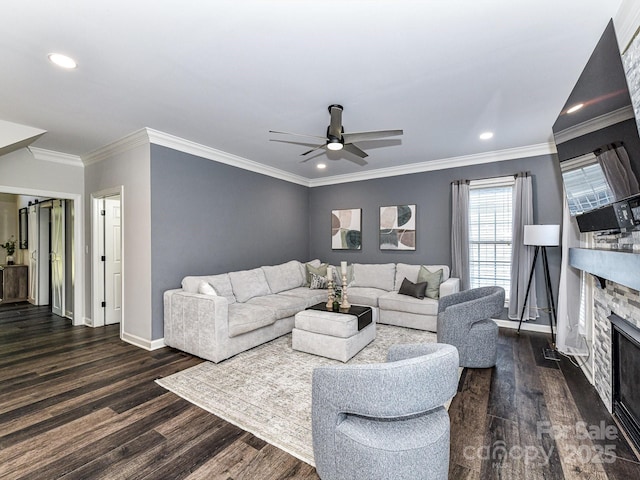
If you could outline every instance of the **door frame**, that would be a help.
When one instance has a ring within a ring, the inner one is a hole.
[[[104,272],[103,263],[99,257],[101,243],[100,238],[100,224],[102,217],[100,213],[101,207],[101,201],[105,198],[115,196],[120,196],[121,216],[121,228],[120,232],[121,252],[121,297],[122,305],[121,310],[120,333],[121,338],[124,331],[125,315],[125,272],[126,268],[125,257],[124,232],[124,188],[121,184],[121,186],[104,189],[91,194],[91,206],[92,256],[91,263],[92,267],[91,280],[92,326],[96,327],[100,326],[104,326],[104,312],[101,303],[104,296]]]
[[[84,205],[82,199],[82,194],[77,194],[36,189],[31,188],[13,187],[0,185],[0,191],[4,193],[27,196],[64,199],[73,201],[76,214],[74,216],[74,260],[75,264],[74,273],[75,278],[74,285],[74,306],[72,324],[76,326],[85,325],[85,314],[84,301],[85,297],[84,280],[85,274],[84,237]]]

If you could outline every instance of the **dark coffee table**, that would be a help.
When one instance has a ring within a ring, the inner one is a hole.
[[[353,305],[347,310],[338,310],[340,311],[328,310],[326,307],[326,303],[319,303],[307,308],[307,310],[315,310],[327,312],[339,313],[353,315],[357,317],[358,321],[358,330],[361,330],[368,325],[372,323],[373,319],[372,308],[368,306]]]

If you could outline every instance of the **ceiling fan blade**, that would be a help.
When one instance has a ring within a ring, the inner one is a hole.
[[[288,132],[277,131],[269,130],[269,133],[283,134],[288,135],[300,136],[304,137],[320,139],[324,140],[326,138],[322,136],[320,136],[303,134]]]
[[[317,150],[326,146],[326,144],[322,144],[322,145],[317,146],[314,148],[301,154],[301,156],[304,156],[309,154]]]
[[[364,166],[368,165],[368,162],[364,159],[359,157],[353,156],[346,156],[345,159],[360,166]]]
[[[339,139],[342,133],[342,113],[343,107],[339,105],[330,105],[329,108],[331,118],[330,119],[330,123],[328,131],[328,134],[334,136]]]
[[[351,143],[345,143],[343,149],[348,152],[353,154],[361,158],[365,158],[369,155],[357,146]]]
[[[350,142],[348,143],[356,142],[364,140],[369,140],[382,138],[386,137],[393,136],[403,135],[403,130],[393,130],[373,131],[361,132],[343,133],[342,136],[345,142]]]

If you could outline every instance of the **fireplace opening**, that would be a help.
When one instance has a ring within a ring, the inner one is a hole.
[[[640,391],[638,387],[640,383],[640,330],[625,320],[612,313],[610,318],[613,328],[612,332],[613,402],[613,411],[627,434],[637,449],[640,449]]]

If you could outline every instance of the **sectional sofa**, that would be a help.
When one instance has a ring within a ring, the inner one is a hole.
[[[315,260],[306,264],[296,261],[292,261],[279,265],[208,276],[188,276],[184,278],[180,289],[167,290],[164,294],[164,340],[167,345],[217,363],[236,354],[291,332],[294,326],[295,314],[314,304],[327,301],[327,289],[309,288],[309,271],[321,267],[321,261]],[[347,295],[351,304],[367,305],[378,309],[378,322],[425,330],[436,331],[438,305],[437,297],[420,299],[398,293],[404,278],[416,284],[421,265],[389,264],[354,264],[349,267]],[[444,296],[459,291],[459,279],[449,277],[449,268],[443,264],[425,267],[433,272],[442,270],[442,281],[437,289],[437,296]]]

